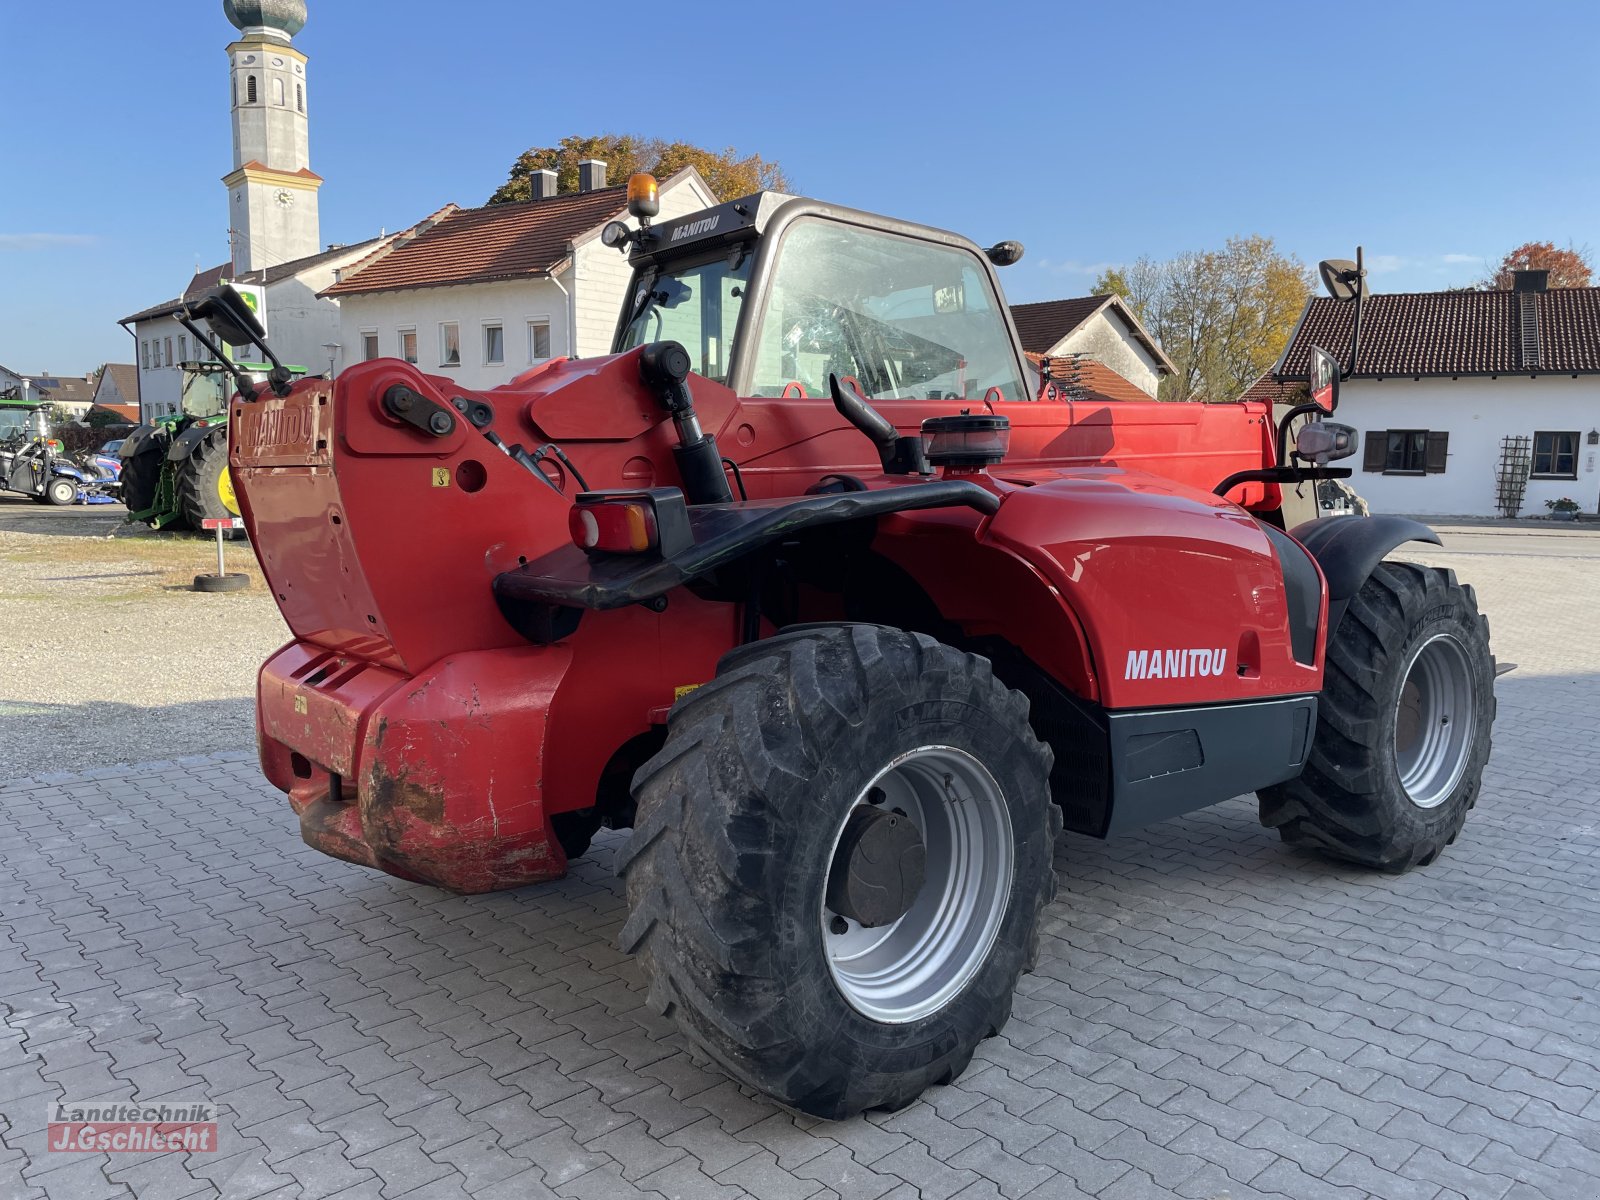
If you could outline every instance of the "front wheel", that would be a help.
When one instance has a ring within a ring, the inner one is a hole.
[[[1030,732],[1027,699],[995,680],[988,662],[922,636],[877,626],[806,627],[725,655],[712,682],[688,694],[672,712],[666,745],[636,774],[637,824],[620,862],[631,912],[622,933],[623,949],[638,953],[654,1005],[736,1078],[792,1109],[828,1119],[907,1104],[927,1087],[959,1076],[980,1040],[999,1031],[1009,1016],[1015,982],[1037,955],[1039,913],[1054,893],[1053,844],[1062,822],[1047,787],[1052,755]]]
[[[78,495],[78,485],[72,480],[60,478],[50,480],[46,489],[45,498],[48,503],[55,506],[69,506],[75,503]]]
[[[1431,863],[1457,836],[1478,797],[1496,709],[1493,689],[1495,670],[1486,620],[1478,611],[1473,590],[1457,581],[1453,572],[1412,563],[1381,562],[1350,605],[1327,647],[1325,680],[1310,757],[1301,777],[1259,792],[1261,822],[1278,829],[1284,841],[1315,848],[1340,859],[1393,872]]]

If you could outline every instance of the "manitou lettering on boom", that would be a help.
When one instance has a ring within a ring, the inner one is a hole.
[[[1129,650],[1124,678],[1131,680],[1184,678],[1222,675],[1226,667],[1226,649],[1184,648],[1174,649]]]

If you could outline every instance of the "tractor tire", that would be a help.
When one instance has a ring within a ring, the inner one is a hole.
[[[988,661],[917,634],[871,625],[800,627],[725,654],[712,681],[681,698],[671,713],[666,744],[634,775],[637,823],[619,862],[630,908],[620,943],[639,958],[652,1004],[737,1080],[802,1113],[828,1119],[905,1106],[932,1084],[949,1083],[966,1068],[977,1045],[1007,1023],[1017,978],[1036,961],[1041,910],[1054,896],[1053,848],[1062,820],[1047,786],[1053,755],[1031,732],[1027,698],[996,681]]]
[[[1258,792],[1261,823],[1277,829],[1285,842],[1313,848],[1338,859],[1394,873],[1430,864],[1457,836],[1478,797],[1496,712],[1495,671],[1486,618],[1479,613],[1472,587],[1458,583],[1452,571],[1403,562],[1381,562],[1352,601],[1327,648],[1325,681],[1310,756],[1301,777]]]
[[[78,495],[78,484],[70,479],[57,478],[49,481],[46,486],[44,498],[47,503],[53,506],[70,506],[76,502]]]
[[[123,460],[120,478],[122,502],[130,513],[142,512],[152,508],[156,500],[167,442],[163,441],[158,447]]]
[[[190,529],[201,530],[205,519],[231,518],[240,515],[228,472],[228,454],[226,437],[224,432],[220,437],[215,434],[201,441],[189,458],[179,466],[176,483],[177,506],[183,520]]]

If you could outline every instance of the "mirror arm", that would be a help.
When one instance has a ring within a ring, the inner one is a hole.
[[[1355,306],[1351,343],[1345,366],[1340,376],[1341,382],[1348,380],[1356,367],[1359,353],[1362,316],[1365,290],[1364,283],[1365,277],[1363,248],[1358,245],[1356,253]]]
[[[248,375],[236,366],[224,351],[219,343],[201,329],[188,315],[185,310],[174,314],[181,324],[220,362],[224,364],[234,378],[239,392],[249,402],[253,402],[258,394]]]
[[[1277,431],[1276,457],[1278,466],[1286,466],[1289,454],[1288,445],[1290,427],[1295,419],[1301,416],[1312,414],[1320,416],[1322,410],[1315,404],[1307,402],[1296,406],[1289,411],[1279,423]]]

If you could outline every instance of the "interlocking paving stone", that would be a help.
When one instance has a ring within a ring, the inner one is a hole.
[[[967,1075],[904,1109],[834,1124],[791,1116],[690,1057],[671,1024],[646,1008],[638,969],[615,948],[623,901],[609,868],[623,836],[604,834],[566,881],[487,896],[454,897],[320,857],[300,844],[291,814],[245,753],[0,783],[0,1197],[402,1197],[756,1197],[760,1200],[1055,1198],[1593,1200],[1600,1182],[1600,628],[1587,620],[1588,576],[1550,555],[1574,552],[1567,539],[1479,542],[1463,537],[1430,557],[1474,582],[1493,624],[1498,655],[1522,668],[1499,682],[1500,716],[1483,798],[1459,841],[1432,867],[1401,877],[1376,876],[1285,849],[1255,824],[1252,803],[1241,799],[1110,843],[1064,838],[1055,852],[1061,894],[1046,916],[1038,970],[1020,983],[1010,1026],[978,1050]],[[44,1152],[46,1101],[163,1095],[213,1098],[223,1110],[217,1155],[59,1155]]]

